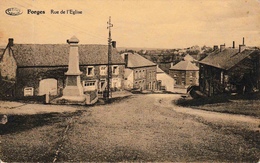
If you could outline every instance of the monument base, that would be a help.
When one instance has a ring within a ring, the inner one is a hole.
[[[83,88],[82,87],[78,85],[79,86],[66,86],[63,91],[63,96],[83,96]]]
[[[86,98],[83,94],[82,96],[63,96],[59,98],[55,99],[52,101],[50,102],[53,104],[70,104],[74,105],[72,104],[81,105],[85,105],[86,103]]]

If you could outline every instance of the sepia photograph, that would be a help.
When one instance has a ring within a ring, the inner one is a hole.
[[[260,162],[260,0],[106,0],[0,0],[0,163],[9,162],[256,162]]]

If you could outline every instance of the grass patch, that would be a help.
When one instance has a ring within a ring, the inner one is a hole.
[[[0,151],[0,155],[2,160],[8,162],[52,162],[55,155],[55,150],[56,150],[62,135],[70,117],[82,113],[78,112],[73,113],[50,113],[46,114],[26,115],[8,115],[8,122],[4,125],[0,125],[0,134],[1,138]]]
[[[251,116],[260,117],[260,94],[258,93],[253,93],[255,94],[239,95],[234,95],[236,96],[228,95],[219,95],[212,97],[207,97],[196,99],[189,98],[183,99],[179,99],[173,102],[177,105],[185,107],[190,107],[196,109],[226,113],[236,114],[247,115]]]

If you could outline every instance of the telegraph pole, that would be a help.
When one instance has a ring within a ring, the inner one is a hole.
[[[111,17],[109,17],[109,21],[107,23],[107,29],[109,29],[108,45],[108,57],[107,72],[107,89],[106,100],[109,101],[110,94],[112,98],[112,93],[110,89],[110,78],[112,81],[112,77],[111,64],[112,64],[111,57],[111,40],[112,42],[111,35],[111,27],[113,27],[113,24],[111,24]]]

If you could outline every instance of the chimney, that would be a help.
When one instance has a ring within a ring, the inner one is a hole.
[[[115,48],[116,48],[116,41],[112,41],[112,47]]]
[[[235,41],[233,41],[233,48],[235,48]]]
[[[220,46],[220,51],[223,51],[225,48],[225,44],[221,45]]]
[[[170,67],[171,69],[174,65],[173,61],[172,63],[171,61],[171,67]]]
[[[128,65],[128,53],[125,53],[124,55],[125,67],[129,66]]]
[[[244,45],[239,45],[239,53],[245,50],[246,48],[246,46]]]
[[[243,40],[242,45],[239,45],[239,53],[246,49],[246,47],[244,38],[243,36]]]
[[[213,51],[217,50],[218,49],[218,45],[214,45],[213,47]]]
[[[13,43],[14,39],[13,38],[9,38],[8,41],[8,46],[13,46]]]

